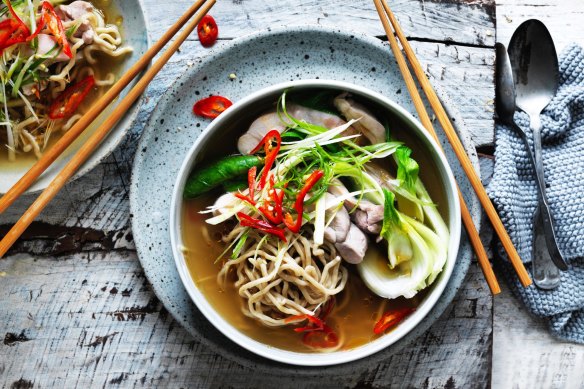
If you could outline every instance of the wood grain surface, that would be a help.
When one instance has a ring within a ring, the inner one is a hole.
[[[275,376],[268,371],[250,371],[202,346],[175,322],[153,294],[136,257],[129,221],[128,190],[135,147],[143,127],[159,97],[180,73],[205,52],[195,39],[190,39],[145,93],[143,107],[126,140],[110,157],[87,175],[72,183],[51,203],[4,260],[0,261],[0,336],[0,388],[99,387],[393,387],[416,388],[485,388],[492,384],[496,387],[537,387],[540,382],[576,383],[584,351],[579,346],[558,345],[552,338],[528,351],[534,355],[545,355],[544,347],[560,347],[548,358],[564,355],[559,363],[541,358],[531,369],[545,369],[545,378],[563,374],[559,381],[527,381],[513,374],[514,362],[525,357],[506,343],[512,338],[535,342],[533,334],[543,330],[515,306],[508,293],[496,301],[496,310],[480,271],[474,263],[456,299],[442,317],[415,343],[382,364],[368,368],[359,374],[323,381],[318,375],[299,381],[292,376]],[[473,139],[483,152],[492,153],[493,131],[493,74],[496,21],[501,24],[500,9],[496,17],[494,1],[470,0],[398,0],[391,4],[426,71],[460,106]],[[212,12],[220,25],[220,39],[228,40],[269,26],[299,24],[324,24],[342,26],[379,36],[383,34],[372,3],[368,1],[298,0],[275,2],[260,0],[220,1]],[[189,1],[145,0],[151,36],[155,40],[181,14]],[[6,231],[34,198],[27,195],[0,217],[0,235]],[[517,5],[505,4],[503,14],[531,13],[528,3]],[[488,176],[492,158],[483,158],[484,173]],[[512,332],[510,326],[528,326],[525,330]],[[485,241],[489,240],[490,232],[485,230]]]

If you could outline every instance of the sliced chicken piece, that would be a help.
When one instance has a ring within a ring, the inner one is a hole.
[[[335,243],[335,246],[344,260],[349,263],[354,264],[361,263],[368,248],[368,243],[366,235],[355,225],[351,223],[348,235],[344,241],[339,243]]]
[[[347,93],[343,93],[334,99],[334,104],[335,106],[347,120],[358,120],[353,126],[364,135],[372,144],[384,143],[386,140],[385,128],[373,115],[373,114],[362,105],[349,98]]]
[[[232,192],[228,192],[219,197],[215,202],[213,206],[213,215],[218,216],[227,212],[237,203],[237,199]]]
[[[338,127],[347,123],[339,116],[309,108],[294,104],[287,104],[286,108],[289,115],[298,120],[313,124],[330,129]]]
[[[344,204],[347,209],[353,209],[357,204],[357,200],[353,197],[346,197],[350,193],[346,186],[338,179],[336,178],[331,181],[331,183],[328,188],[328,192],[332,194],[337,197],[341,197],[345,200]]]
[[[54,8],[57,15],[61,18],[62,22],[66,22],[79,19],[86,14],[93,12],[94,8],[92,4],[85,1],[78,0],[66,5],[60,5]]]
[[[85,1],[77,0],[68,5],[61,5],[55,8],[55,11],[60,18],[64,22],[76,21],[85,15],[94,11],[93,5]],[[90,23],[86,18],[78,25],[74,35],[74,37],[83,39],[84,43],[88,45],[94,42],[95,32]]]
[[[361,199],[360,201],[353,197],[347,197],[349,191],[339,179],[334,179],[328,189],[332,194],[338,197],[343,197],[345,200],[345,207],[348,211],[352,211],[351,218],[353,222],[364,232],[374,234],[379,234],[382,226],[384,206],[382,205],[377,205],[365,199]]]
[[[45,34],[38,34],[38,46],[36,54],[40,56],[43,55],[49,54],[51,63],[58,62],[65,62],[71,60],[61,50],[57,51],[55,47],[59,48],[60,47],[53,36]],[[58,55],[53,57],[51,54],[56,54],[58,51]]]
[[[365,200],[360,202],[357,210],[353,213],[352,218],[353,222],[363,231],[372,234],[378,234],[381,232],[384,215],[384,206],[374,204]]]
[[[93,43],[95,36],[95,32],[93,28],[88,20],[84,20],[78,27],[74,35],[75,37],[83,39],[84,43],[84,44],[88,45],[92,43]]]
[[[285,117],[281,118],[275,110],[262,115],[253,122],[247,132],[238,139],[238,150],[243,154],[247,154],[256,147],[266,134],[272,130],[276,130],[281,133],[286,129],[286,124],[281,119],[287,120]],[[288,103],[286,106],[288,114],[298,120],[302,121],[330,129],[346,124],[346,121],[335,115],[319,111],[294,104]],[[360,132],[351,127],[343,132],[343,136],[356,134]]]
[[[280,119],[277,112],[273,111],[262,115],[253,121],[246,133],[241,136],[238,141],[238,150],[243,154],[249,154],[259,143],[269,131],[276,130],[281,133],[285,130],[285,126]]]
[[[327,211],[326,220],[330,219],[332,212],[336,212],[330,224],[325,229],[324,234],[324,238],[331,243],[342,242],[345,240],[349,232],[351,222],[349,213],[344,207],[338,208],[333,205],[338,204],[337,198],[330,193],[326,193],[326,206],[329,211]]]

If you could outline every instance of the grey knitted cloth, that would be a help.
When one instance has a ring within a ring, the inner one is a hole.
[[[503,260],[499,262],[511,288],[533,314],[547,319],[552,333],[560,338],[584,344],[584,50],[576,45],[571,45],[560,55],[560,87],[555,97],[542,115],[542,137],[544,168],[551,210],[556,224],[556,230],[559,246],[569,263],[569,270],[561,274],[561,287],[551,291],[540,290],[533,285],[523,289],[500,246],[498,252]],[[532,218],[538,201],[534,174],[523,142],[512,129],[502,126],[497,126],[494,176],[487,189],[499,212],[500,216],[529,272],[531,273],[532,233]],[[530,128],[527,116],[522,112],[515,115],[516,123],[524,129]]]

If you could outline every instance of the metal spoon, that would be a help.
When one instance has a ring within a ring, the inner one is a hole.
[[[515,100],[515,88],[511,66],[507,52],[503,44],[496,43],[496,110],[499,121],[513,128],[521,137],[526,146],[529,158],[535,171],[535,162],[533,154],[529,146],[525,132],[514,122],[514,113],[516,109]],[[534,282],[540,289],[552,289],[556,287],[560,284],[560,273],[558,268],[554,264],[545,246],[546,242],[543,236],[543,232],[540,225],[541,215],[538,208],[534,215],[533,223],[534,227],[534,241],[532,257]],[[540,200],[544,196],[539,191],[540,186],[538,184],[538,191]]]
[[[543,226],[548,251],[554,264],[561,270],[567,270],[567,264],[557,244],[554,228],[553,220],[547,199],[542,157],[540,114],[549,103],[557,91],[559,79],[559,67],[556,51],[551,35],[543,23],[535,19],[531,19],[521,24],[512,36],[508,50],[515,83],[516,95],[516,105],[530,116],[530,127],[533,132],[535,168],[538,186],[540,190],[539,210],[542,214]]]

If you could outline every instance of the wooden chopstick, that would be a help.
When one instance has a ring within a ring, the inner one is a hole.
[[[397,20],[385,0],[383,0],[383,7],[386,12],[418,80],[444,131],[457,157],[485,211],[509,258],[517,274],[520,281],[524,287],[531,285],[532,281],[526,270],[524,265],[499,217],[499,216],[485,190],[480,179],[474,170],[473,166],[460,141],[452,124],[439,99],[424,72],[422,67],[409,43],[406,38]]]
[[[205,4],[204,0],[196,3],[200,11],[178,36],[170,46],[160,57],[144,74],[136,84],[129,92],[125,98],[121,100],[117,107],[86,141],[72,158],[11,229],[0,242],[0,258],[2,258],[11,246],[61,189],[107,135],[111,129],[141,95],[151,81],[197,26],[201,19],[215,3],[216,0],[209,0]],[[186,14],[192,15],[192,6]],[[180,19],[185,23],[190,17]],[[157,44],[155,47],[163,48]],[[142,58],[145,62],[150,60]],[[175,24],[171,29],[175,29]],[[175,33],[180,29],[180,26]]]
[[[62,136],[55,144],[43,153],[41,157],[9,190],[4,196],[0,198],[0,215],[21,195],[32,185],[35,181],[71,144],[123,90],[141,71],[147,67],[150,62],[192,17],[206,0],[198,0],[177,20],[152,47],[148,49],[144,55],[100,98],[92,104],[89,110],[66,132]]]
[[[423,125],[432,137],[440,144],[436,133],[417,88],[404,57],[399,47],[383,8],[380,0],[373,0],[393,52],[395,57],[417,112]],[[467,205],[466,204],[459,188],[457,188],[460,202],[462,219],[471,244],[477,256],[478,261],[492,294],[497,295],[501,290],[488,258],[487,254],[480,239],[479,234],[475,227]],[[384,8],[388,5],[383,1]],[[475,172],[471,165],[472,172]]]

